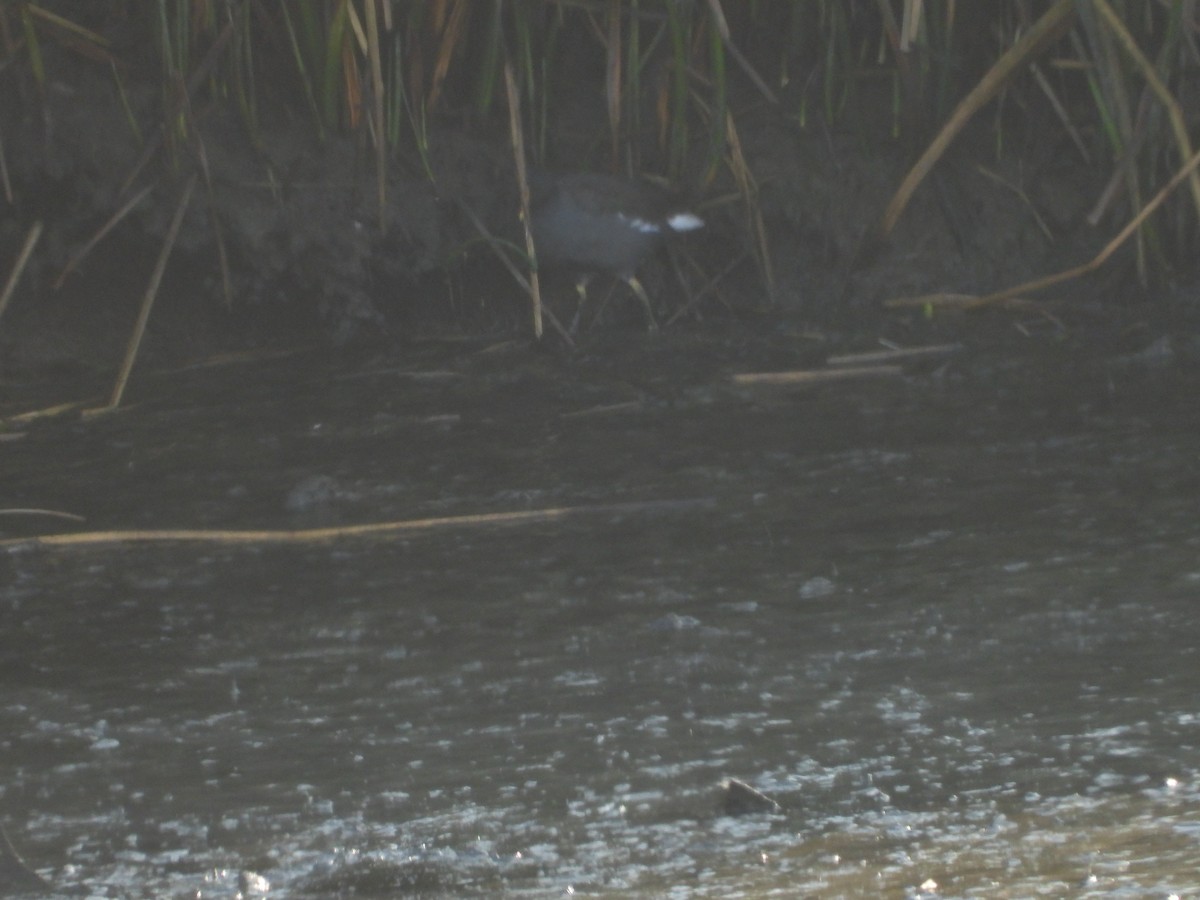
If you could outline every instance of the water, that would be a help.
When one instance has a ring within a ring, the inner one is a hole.
[[[300,361],[193,371],[144,382],[131,410],[84,423],[46,422],[5,447],[5,505],[51,507],[87,515],[87,528],[300,528],[591,505],[594,514],[506,526],[468,524],[335,541],[107,543],[60,547],[8,546],[0,594],[0,818],[27,862],[62,893],[104,897],[233,897],[245,872],[270,880],[269,896],[980,897],[1166,897],[1200,892],[1200,664],[1200,433],[1194,381],[1184,373],[1130,373],[916,380],[751,398],[726,391],[714,369],[622,366],[460,355],[413,372],[342,369]],[[722,779],[744,779],[783,804],[779,815],[721,816]],[[686,499],[698,506],[609,509],[609,505]]]

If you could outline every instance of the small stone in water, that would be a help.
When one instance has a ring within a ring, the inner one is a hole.
[[[779,803],[742,781],[730,778],[723,783],[724,794],[721,805],[721,812],[728,816],[739,816],[760,813],[778,813],[782,809]]]
[[[299,513],[329,506],[338,497],[339,489],[337,481],[329,475],[312,475],[303,479],[289,492],[285,502],[285,507],[288,512]]]
[[[266,896],[270,888],[270,883],[263,875],[245,869],[238,874],[238,898],[245,898]]]

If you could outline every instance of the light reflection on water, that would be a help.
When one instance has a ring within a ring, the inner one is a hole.
[[[627,431],[558,424],[547,466],[634,457],[655,427],[680,439],[669,468],[639,461],[618,492],[717,497],[715,510],[291,548],[160,546],[10,552],[4,610],[0,755],[2,820],[29,862],[58,886],[108,897],[233,897],[241,869],[265,874],[275,895],[333,895],[339,872],[404,871],[415,896],[556,896],[565,891],[648,897],[945,896],[1168,896],[1200,885],[1200,717],[1197,713],[1200,563],[1194,465],[1200,432],[1031,434],[998,412],[952,439],[862,449],[862,422],[851,421],[841,450],[833,414],[814,448],[803,422],[781,425],[775,412],[683,411]],[[489,451],[471,435],[463,469],[489,464],[489,497],[523,488],[495,462],[519,456],[525,435],[496,432]],[[782,802],[785,813],[733,819],[718,815],[720,779],[740,777]],[[365,481],[387,478],[370,443],[346,451]],[[455,457],[453,433],[434,447],[444,466]],[[1103,488],[1115,465],[1129,491]]]

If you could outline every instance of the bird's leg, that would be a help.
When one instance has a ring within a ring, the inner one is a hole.
[[[587,297],[587,288],[590,278],[590,274],[584,274],[576,281],[576,288],[578,295],[577,309],[569,327],[569,333],[573,335],[577,334],[577,330],[581,322],[582,313]]]
[[[648,326],[648,331],[655,332],[658,330],[658,324],[653,313],[651,304],[647,294],[644,288],[636,276],[631,275],[624,280],[637,296],[643,305],[646,313]]]

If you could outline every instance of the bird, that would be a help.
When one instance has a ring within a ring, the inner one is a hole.
[[[636,273],[641,265],[672,232],[688,232],[705,226],[704,220],[681,203],[671,192],[649,181],[601,173],[555,174],[539,170],[530,170],[530,228],[539,265],[577,268],[584,274],[578,286],[581,300],[585,297],[587,279],[594,273],[605,273],[626,282],[644,306],[650,331],[658,329],[649,298]]]

